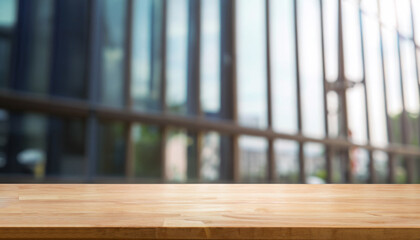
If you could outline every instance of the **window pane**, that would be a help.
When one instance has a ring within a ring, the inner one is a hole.
[[[61,23],[55,25],[54,42],[56,43],[53,61],[53,76],[51,90],[52,94],[65,97],[78,98],[86,98],[87,92],[87,75],[88,59],[89,19],[89,2],[84,0],[73,0],[69,1],[63,0],[55,1],[56,14],[55,15],[54,23]]]
[[[187,64],[188,42],[188,0],[169,0],[167,7],[167,64],[167,73],[167,97],[166,101],[169,111],[176,113],[186,113],[187,89]]]
[[[398,27],[399,30],[401,34],[405,36],[410,37],[412,36],[411,13],[410,8],[410,1],[412,0],[399,0],[395,1],[395,6],[397,11]]]
[[[16,17],[17,1],[15,0],[2,0],[0,3],[0,27],[8,27],[13,26],[16,22]]]
[[[293,0],[284,1],[270,0],[270,12],[271,60],[272,91],[273,123],[275,129],[280,132],[293,133],[297,133],[297,103],[296,70],[295,47],[294,21],[293,8]]]
[[[2,113],[3,136],[3,146],[5,150],[3,154],[2,169],[0,166],[0,172],[8,174],[12,173],[26,175],[36,179],[40,179],[44,178],[46,173],[47,151],[47,137],[46,133],[47,127],[47,120],[46,116],[32,113],[8,113],[4,110]],[[7,130],[3,129],[7,126]]]
[[[85,141],[86,137],[85,133],[86,131],[84,119],[65,118],[51,117],[49,120],[49,125],[46,134],[48,134],[48,139],[49,143],[48,148],[47,174],[52,176],[77,177],[80,179],[86,172]]]
[[[165,173],[167,181],[180,182],[184,182],[188,180],[197,180],[197,169],[196,165],[197,161],[197,155],[196,150],[197,138],[196,134],[190,133],[182,129],[169,129],[167,135],[166,141],[165,158]]]
[[[118,0],[107,0],[102,1],[103,7],[103,13],[101,21],[101,36],[100,40],[101,48],[101,78],[102,82],[101,97],[103,103],[108,105],[117,106],[123,106],[123,101],[124,63],[125,29],[126,21],[126,1]]]
[[[346,90],[348,118],[348,137],[352,142],[360,144],[367,144],[368,139],[367,138],[367,131],[368,131],[366,123],[367,123],[366,112],[366,105],[365,92],[364,85],[360,84]]]
[[[417,72],[415,62],[415,47],[412,41],[406,40],[401,40],[400,43],[401,50],[402,70],[403,76],[404,94],[405,106],[408,113],[415,115],[419,115],[419,106],[420,102],[419,95],[419,90],[417,76]]]
[[[363,67],[361,35],[360,23],[359,14],[359,9],[356,1],[342,1],[342,12],[343,34],[343,49],[344,53],[345,75],[349,80],[356,81],[361,81],[363,77]]]
[[[384,152],[378,151],[374,151],[373,154],[374,164],[375,178],[376,176],[375,183],[387,183],[388,175],[388,160],[389,162],[388,155]]]
[[[372,144],[377,145],[383,145],[387,143],[387,134],[386,121],[385,117],[386,115],[384,102],[383,81],[381,57],[381,48],[379,40],[379,28],[378,24],[374,19],[367,17],[363,17],[363,22],[364,46],[366,62],[366,81],[367,95],[369,110],[369,116],[370,136]]]
[[[125,150],[126,146],[125,139],[125,127],[123,123],[117,122],[102,122],[100,124],[98,140],[99,138],[99,157],[97,169],[97,174],[101,176],[125,176],[125,159],[126,161]]]
[[[406,184],[408,183],[407,158],[404,158],[404,156],[398,155],[394,157],[394,171],[395,183],[400,184]]]
[[[139,124],[135,124],[132,129],[132,140],[134,144],[135,177],[142,179],[150,179],[161,180],[161,135],[159,127],[154,126]]]
[[[380,0],[379,2],[380,12],[381,18],[380,19],[383,24],[387,27],[384,28],[391,29],[395,29],[396,25],[396,17],[395,4],[395,0]]]
[[[51,67],[52,42],[53,34],[53,24],[52,20],[54,16],[53,1],[49,0],[34,0],[29,2],[22,2],[20,5],[21,11],[28,11],[26,18],[22,18],[22,26],[18,30],[19,41],[17,43],[22,46],[20,53],[19,67],[17,85],[16,83],[18,89],[23,90],[42,95],[47,95],[49,90]]]
[[[220,98],[221,100],[220,91],[220,36],[220,2],[217,0],[202,0],[201,5],[201,31],[200,60],[201,100],[202,110],[205,112],[216,113],[220,111]]]
[[[351,148],[350,151],[351,169],[353,177],[355,183],[367,183],[369,176],[369,153],[367,150],[359,148]]]
[[[306,183],[312,184],[316,184],[325,183],[327,175],[326,170],[325,149],[323,145],[315,143],[306,143],[304,145],[305,167]]]
[[[161,39],[162,29],[162,0],[135,0],[133,3],[133,21],[132,60],[131,77],[132,79],[131,94],[133,101],[133,108],[141,110],[156,110],[160,109],[161,100],[161,94],[160,90],[162,66],[162,43]]]
[[[246,1],[236,1],[236,27],[237,67],[238,97],[238,114],[239,122],[243,125],[253,127],[264,128],[267,124],[266,65],[266,57],[265,2],[258,0],[250,0]]]
[[[420,45],[420,1],[412,1],[413,15],[414,24],[415,30],[414,29],[416,36],[416,44],[419,45]]]
[[[240,182],[262,182],[266,180],[267,174],[267,140],[259,137],[241,136],[239,139],[239,168]]]
[[[10,76],[11,61],[12,41],[13,33],[13,29],[16,22],[17,4],[17,0],[2,0],[0,3],[0,88],[5,88],[8,84]]]
[[[285,183],[299,183],[299,144],[296,142],[288,140],[276,140],[274,145],[275,151],[276,180],[276,182]]]
[[[324,20],[323,18],[324,32],[324,41],[325,49],[324,47],[325,57],[325,65],[326,63],[325,70],[326,70],[325,75],[327,81],[333,81],[337,80],[338,76],[338,0],[322,0],[323,8],[323,14]]]
[[[321,46],[321,41],[319,1],[313,0],[298,0],[298,16],[299,46],[300,84],[301,92],[302,114],[303,133],[312,137],[325,137],[324,120],[324,103],[323,99],[324,94],[323,87],[323,72]]]
[[[200,160],[201,164],[200,174],[203,181],[215,181],[220,179],[221,155],[221,148],[220,146],[221,142],[221,138],[219,134],[215,132],[210,132],[205,134],[204,134]]]
[[[340,121],[340,115],[339,100],[338,95],[336,91],[329,91],[327,94],[327,102],[328,122],[328,133],[329,137],[335,138],[339,136],[339,126],[341,125],[339,121]]]

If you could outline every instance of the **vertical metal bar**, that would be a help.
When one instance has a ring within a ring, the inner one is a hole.
[[[300,0],[295,0],[294,3],[294,15],[295,45],[295,49],[296,71],[296,76],[297,98],[297,102],[298,112],[297,110],[298,120],[297,124],[298,126],[298,134],[302,135],[302,117],[301,94],[300,84],[299,51],[299,44],[298,21],[298,11],[297,6],[298,8],[297,2]],[[299,177],[300,183],[305,183],[305,162],[303,149],[304,145],[301,141],[299,144],[299,167],[300,173]]]
[[[272,101],[271,90],[272,86],[271,81],[271,64],[270,41],[270,4],[270,0],[266,0],[265,2],[266,24],[265,22],[266,28],[266,63],[267,71],[266,75],[267,79],[266,78],[267,84],[267,119],[268,129],[273,131],[272,114]],[[268,139],[268,162],[267,167],[268,165],[267,173],[268,181],[273,182],[275,178],[275,160],[274,139]]]
[[[133,0],[128,0],[126,3],[126,13],[125,44],[125,57],[124,64],[125,62],[124,83],[124,102],[125,108],[128,112],[132,106],[131,85],[132,47],[133,11]],[[125,170],[127,178],[134,178],[135,161],[134,150],[134,145],[131,134],[132,134],[133,122],[128,122],[126,128],[125,136],[126,142],[126,150],[125,148],[126,156],[126,168]]]
[[[406,104],[404,95],[405,91],[404,91],[403,68],[401,53],[400,44],[399,25],[396,1],[394,1],[394,7],[395,11],[396,23],[397,29],[396,27],[397,41],[397,50],[400,72],[400,80],[401,92],[403,109],[402,114],[401,128],[402,134],[402,144],[407,145],[409,141],[409,132],[408,125],[409,123],[408,114],[406,110]],[[411,183],[413,179],[413,174],[411,170],[410,163],[410,159],[404,156],[403,157],[403,161],[405,165],[407,172],[408,182]],[[378,10],[379,8],[379,0],[378,1]]]
[[[360,34],[361,51],[362,71],[362,79],[364,90],[365,108],[364,110],[365,112],[366,134],[368,142],[368,144],[371,144],[370,139],[370,134],[369,111],[367,90],[366,79],[366,69],[364,49],[363,33],[363,29],[362,12],[360,8],[360,3],[359,1],[358,11]],[[369,177],[368,182],[370,183],[374,183],[375,177],[374,161],[372,151],[368,151],[369,171]]]
[[[102,6],[103,2],[99,0],[92,0],[90,7],[90,25],[89,48],[89,88],[88,96],[89,100],[89,105],[92,106],[96,105],[99,100],[99,91],[101,83],[99,80],[100,60],[100,44],[96,44],[100,41],[101,34],[100,30],[101,24]],[[87,148],[87,181],[93,181],[95,176],[98,158],[98,138],[99,126],[98,119],[95,112],[90,111],[87,121],[86,150]]]
[[[187,96],[188,114],[202,116],[201,110],[200,97],[200,38],[201,24],[200,17],[201,1],[189,0],[189,10],[188,33],[188,64],[187,68],[188,72],[188,86],[187,84],[188,92]]]
[[[200,65],[201,23],[201,1],[189,0],[188,43],[188,90],[187,99],[188,113],[192,115],[196,115],[201,118],[203,115],[201,108],[200,93],[201,88],[200,85]],[[196,156],[195,171],[196,172],[195,176],[199,179],[200,170],[201,145],[202,140],[201,139],[203,134],[198,131],[196,137],[195,152]]]
[[[344,51],[343,27],[342,14],[342,0],[338,0],[338,44],[339,49],[338,56],[339,54],[338,62],[339,60],[338,78],[338,82],[341,86],[337,92],[339,96],[341,109],[342,110],[341,119],[340,123],[342,123],[339,135],[348,140],[348,124],[347,101],[347,96],[346,92],[347,88],[346,86],[347,81],[345,77]],[[342,156],[346,164],[345,175],[345,181],[350,184],[353,180],[351,169],[351,160],[349,157],[349,149],[344,149],[339,152],[343,152]]]
[[[162,59],[162,65],[161,72],[162,70],[161,79],[161,108],[164,115],[167,111],[166,96],[166,50],[167,16],[167,0],[162,0],[162,22],[161,37]],[[161,129],[161,144],[160,148],[161,152],[161,166],[162,170],[161,175],[163,182],[167,181],[166,170],[166,145],[168,130],[168,126],[163,126]]]
[[[232,23],[233,1],[227,0],[220,0],[220,26],[221,30],[220,41],[220,88],[221,96],[220,117],[222,118],[231,120],[236,124],[236,106],[234,106],[236,95],[236,91],[234,86],[234,59],[234,44],[233,37],[235,33],[234,28]],[[235,177],[234,176],[236,160],[238,151],[233,149],[237,148],[237,144],[233,144],[237,141],[232,134],[232,138],[224,137],[221,138],[221,160],[222,162],[220,170],[220,174],[223,176],[224,180],[228,180],[233,181]]]
[[[329,129],[328,124],[327,91],[327,86],[326,73],[325,75],[326,69],[325,57],[324,34],[324,22],[323,5],[323,1],[319,0],[320,10],[320,19],[321,41],[321,51],[323,70],[323,86],[324,116],[324,122],[325,136],[328,137]],[[326,157],[327,183],[332,183],[332,160],[331,162],[332,148],[327,145],[325,147],[326,153],[325,157]]]

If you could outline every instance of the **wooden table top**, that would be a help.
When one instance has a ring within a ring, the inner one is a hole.
[[[165,185],[153,184],[85,184],[20,184],[16,185],[0,184],[0,239],[9,238],[69,238],[92,239],[96,238],[139,239],[332,239],[420,239],[420,185],[288,185],[266,184],[169,184]]]

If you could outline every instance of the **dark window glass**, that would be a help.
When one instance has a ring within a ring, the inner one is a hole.
[[[16,23],[17,1],[15,0],[2,0],[0,3],[0,88],[5,88],[8,86],[11,72],[10,73],[11,65],[12,41],[13,37],[14,27]]]
[[[126,148],[125,131],[125,124],[118,122],[104,122],[100,123],[98,139],[99,141],[99,157],[97,167],[97,174],[100,176],[125,176],[125,166],[126,157],[125,152]]]
[[[3,168],[0,168],[1,172],[9,174],[12,173],[25,175],[30,178],[41,179],[45,177],[45,168],[47,160],[47,137],[46,133],[48,124],[47,117],[43,115],[28,113],[8,113],[3,110],[2,119],[2,125],[7,127],[8,131],[3,131],[5,151],[3,155]]]
[[[54,12],[52,0],[36,0],[32,1],[22,1],[19,7],[19,15],[20,27],[17,31],[17,37],[18,51],[17,55],[18,61],[18,67],[17,78],[14,87],[20,90],[29,91],[36,94],[44,95],[48,94],[51,69],[51,61],[50,61],[52,45],[52,36],[53,16]]]
[[[102,3],[102,14],[100,30],[101,34],[100,40],[101,48],[101,78],[102,82],[101,95],[102,102],[107,105],[116,106],[122,106],[124,103],[123,93],[124,79],[124,64],[125,53],[124,49],[125,45],[126,8],[127,1],[123,0],[104,0]]]
[[[86,98],[87,92],[87,76],[88,60],[89,26],[89,1],[81,0],[57,0],[55,3],[55,16],[54,20],[55,24],[54,43],[53,74],[51,85],[51,93],[58,96],[76,98]]]
[[[48,175],[55,176],[74,177],[78,177],[78,179],[82,179],[86,172],[85,143],[86,136],[85,135],[85,123],[83,119],[63,118],[52,117],[49,119],[47,132],[48,136],[48,159],[46,169]]]

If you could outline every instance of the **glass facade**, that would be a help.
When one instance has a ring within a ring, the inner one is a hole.
[[[0,0],[0,182],[229,182],[322,183],[418,183],[420,178],[420,79],[418,70],[420,65],[420,3],[412,0],[100,0]]]

